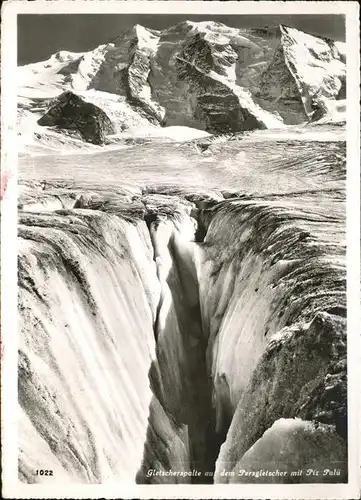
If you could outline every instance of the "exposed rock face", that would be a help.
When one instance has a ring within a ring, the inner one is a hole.
[[[80,91],[101,91],[121,96],[139,113],[154,123],[162,125],[185,125],[213,132],[235,132],[245,130],[282,127],[286,124],[302,123],[312,116],[312,102],[324,99],[331,100],[345,98],[346,67],[344,51],[341,43],[307,34],[296,29],[282,26],[260,29],[236,29],[217,22],[187,22],[159,31],[151,30],[138,25],[111,42],[81,55],[63,52],[54,55],[38,69],[37,81],[46,75],[47,67],[58,79],[56,85]]]
[[[68,91],[59,96],[55,101],[55,104],[38,120],[38,124],[44,126],[56,126],[63,129],[67,129],[77,131],[85,141],[99,145],[104,143],[106,134],[115,132],[110,120],[103,110],[91,103],[85,102],[83,99],[72,92]]]

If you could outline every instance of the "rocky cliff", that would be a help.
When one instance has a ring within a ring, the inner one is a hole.
[[[63,51],[53,55],[49,60],[19,68],[22,77],[32,89],[58,91],[68,89],[78,93],[85,98],[90,95],[94,104],[98,104],[105,112],[112,107],[109,100],[111,96],[117,96],[117,102],[129,106],[141,119],[158,126],[185,125],[212,132],[231,132],[267,128],[276,128],[307,121],[319,103],[325,103],[345,97],[346,66],[343,44],[307,34],[296,29],[281,25],[263,29],[236,29],[217,22],[190,22],[186,21],[159,32],[137,25],[111,42],[86,53],[78,54]],[[114,128],[127,127],[127,116],[113,118]],[[21,89],[20,95],[29,95],[29,89]]]

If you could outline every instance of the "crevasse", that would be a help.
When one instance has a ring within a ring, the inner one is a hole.
[[[292,465],[306,466],[311,459],[301,443],[328,442],[317,450],[321,461],[334,463],[346,474],[345,276],[343,262],[344,248],[328,240],[328,233],[317,231],[318,227],[338,221],[273,201],[227,200],[207,206],[176,199],[169,209],[169,197],[156,196],[144,201],[138,212],[125,203],[96,205],[78,203],[76,209],[38,214],[23,213],[20,220],[19,305],[23,319],[19,361],[19,397],[22,413],[20,448],[20,474],[23,481],[31,482],[38,455],[34,448],[41,448],[49,464],[58,471],[56,476],[83,482],[131,481],[140,483],[248,481],[243,477],[223,475],[222,471],[235,472],[242,462],[259,468],[264,446],[275,440],[273,460],[287,465],[287,453],[292,454]],[[292,430],[296,447],[284,451],[281,445]],[[187,472],[196,470],[200,475],[155,475],[148,472]]]

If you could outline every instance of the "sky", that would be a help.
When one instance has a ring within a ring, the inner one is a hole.
[[[194,21],[215,20],[233,27],[244,28],[261,27],[279,24],[283,24],[300,29],[309,33],[343,41],[345,40],[345,24],[343,15],[220,15],[213,16],[197,15],[105,14],[58,14],[46,15],[23,14],[18,16],[18,64],[22,65],[47,59],[54,53],[60,50],[79,52],[90,50],[105,42],[115,38],[135,24],[140,24],[146,27],[160,30],[186,20]]]

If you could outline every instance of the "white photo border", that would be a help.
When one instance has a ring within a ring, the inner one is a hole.
[[[2,174],[8,177],[7,188],[1,203],[2,216],[1,231],[1,315],[2,337],[1,353],[2,361],[2,474],[4,498],[207,498],[301,499],[346,499],[359,498],[360,488],[360,369],[361,363],[360,326],[360,125],[359,88],[360,80],[359,67],[359,6],[357,1],[340,2],[308,1],[173,1],[71,0],[33,1],[11,0],[4,3],[2,8],[1,59],[1,125],[2,145],[1,152]],[[28,485],[18,482],[17,397],[17,353],[18,349],[17,274],[17,187],[16,114],[17,14],[155,14],[165,14],[204,14],[210,15],[255,14],[340,14],[346,17],[347,72],[347,295],[348,361],[348,447],[349,481],[345,484],[317,484],[277,485],[273,484],[201,485],[73,485]]]

